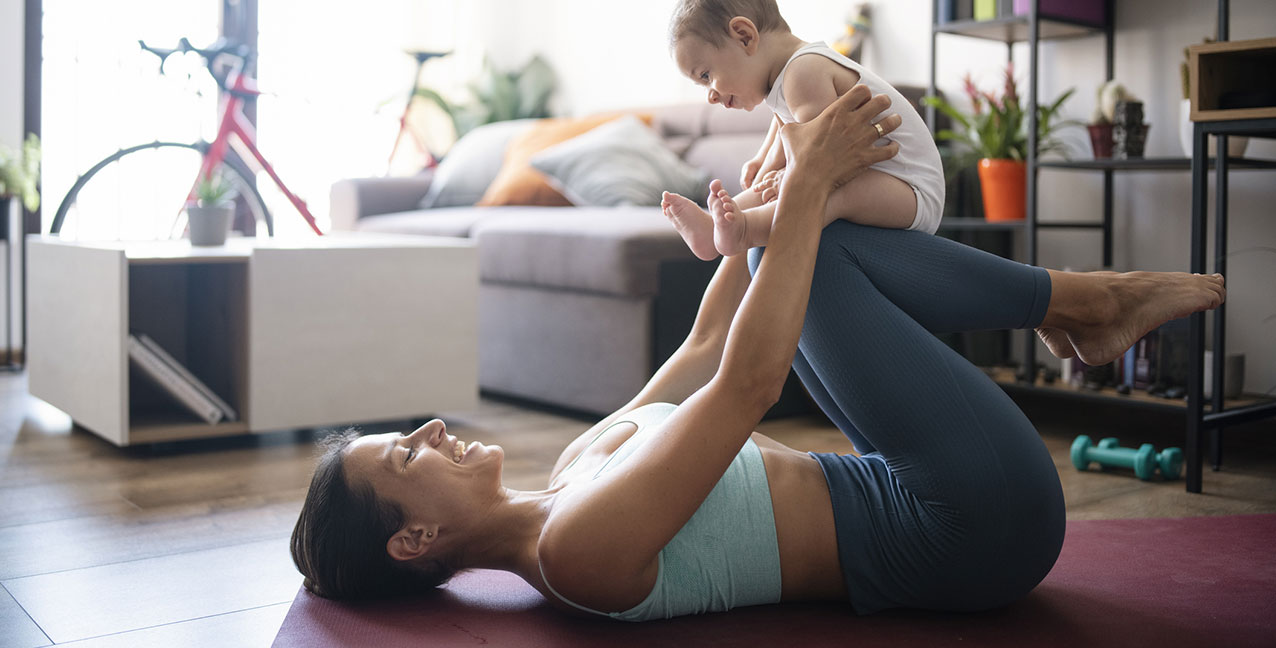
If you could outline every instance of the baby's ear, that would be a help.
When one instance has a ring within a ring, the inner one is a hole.
[[[736,16],[729,21],[728,26],[728,32],[732,41],[740,44],[746,49],[746,53],[751,55],[756,51],[758,46],[759,32],[754,23],[748,18],[741,16]]]

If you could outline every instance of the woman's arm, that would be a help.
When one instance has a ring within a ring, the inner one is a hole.
[[[551,480],[577,457],[597,434],[629,411],[647,404],[659,402],[680,403],[710,380],[718,370],[731,322],[750,282],[746,259],[743,254],[722,259],[702,298],[692,330],[682,344],[662,365],[644,387],[633,399],[578,437],[561,454],[551,474]]]
[[[827,196],[835,188],[877,162],[894,155],[896,146],[873,148],[877,135],[869,120],[890,104],[884,95],[870,99],[868,89],[859,86],[835,102],[825,114],[807,124],[784,126],[780,133],[789,162],[767,254],[747,290],[728,332],[721,364],[710,381],[691,396],[663,423],[659,438],[643,445],[624,463],[593,480],[588,488],[565,492],[541,539],[543,566],[550,580],[569,598],[610,611],[633,605],[632,588],[618,598],[603,584],[615,579],[630,583],[649,574],[655,557],[702,503],[778,395],[794,355],[803,322]],[[900,118],[893,116],[882,121],[886,132],[898,126]]]

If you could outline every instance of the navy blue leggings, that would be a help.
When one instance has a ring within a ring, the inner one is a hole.
[[[853,609],[860,615],[895,607],[943,610],[979,610],[1001,606],[1022,597],[1045,577],[1062,547],[1065,517],[1062,491],[1054,463],[1034,427],[1004,392],[975,366],[937,339],[932,333],[1036,327],[1043,320],[1052,291],[1046,270],[1010,261],[949,240],[914,231],[881,229],[836,220],[822,234],[795,370],[814,399],[864,456],[812,453],[824,470],[834,509],[841,564]],[[764,250],[750,251],[750,270],[755,272]]]

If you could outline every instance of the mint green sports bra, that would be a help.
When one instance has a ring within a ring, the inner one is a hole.
[[[698,509],[658,555],[658,575],[652,591],[641,603],[624,612],[604,613],[572,602],[555,591],[541,571],[542,578],[551,592],[566,604],[584,611],[626,621],[641,621],[692,614],[724,611],[736,607],[780,602],[781,593],[781,570],[772,500],[760,449],[749,439]],[[658,433],[659,425],[677,406],[664,403],[653,403],[633,410],[613,425],[629,422],[638,426],[638,430],[595,472],[594,478],[626,460],[633,451]]]

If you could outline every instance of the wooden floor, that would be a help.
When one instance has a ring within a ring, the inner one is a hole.
[[[55,645],[94,646],[269,646],[301,581],[288,556],[287,541],[311,472],[316,434],[304,431],[121,450],[72,425],[65,415],[27,394],[24,375],[0,374],[0,648]],[[1205,495],[1187,495],[1181,482],[1141,482],[1127,472],[1079,473],[1069,464],[1068,449],[1074,435],[1119,436],[1124,446],[1148,441],[1161,446],[1182,444],[1182,422],[1176,417],[1054,400],[1020,402],[1041,431],[1063,478],[1069,519],[1213,515],[1276,511],[1276,426],[1267,422],[1228,432],[1226,470],[1206,473]],[[592,421],[485,398],[476,411],[440,414],[460,437],[503,445],[507,449],[506,483],[513,488],[541,487],[560,449]],[[797,448],[820,451],[850,451],[849,443],[825,421],[812,417],[764,422],[761,431]],[[368,431],[398,430],[401,426],[368,426]]]

